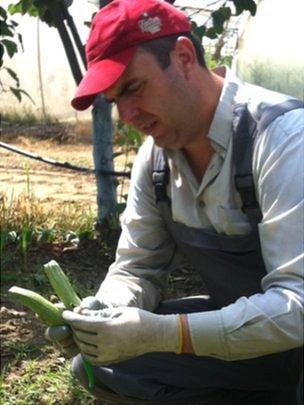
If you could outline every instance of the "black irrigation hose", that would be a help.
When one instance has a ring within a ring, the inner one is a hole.
[[[93,173],[103,175],[115,176],[120,177],[126,177],[130,178],[130,172],[111,171],[99,169],[97,170],[89,168],[74,165],[68,162],[62,162],[54,160],[49,158],[45,158],[38,155],[27,152],[19,148],[10,145],[0,141],[0,147],[2,147],[13,152],[20,154],[29,158],[33,159],[55,166],[87,173]]]

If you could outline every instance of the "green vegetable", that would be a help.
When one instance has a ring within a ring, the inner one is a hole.
[[[80,305],[81,301],[80,299],[74,290],[69,280],[62,270],[58,263],[54,260],[52,260],[43,266],[47,276],[55,292],[61,301],[67,309],[71,309],[75,306]]]
[[[8,291],[11,298],[15,299],[25,306],[29,308],[35,312],[43,322],[50,326],[59,326],[64,323],[61,315],[61,311],[53,304],[40,295],[32,291],[14,286]],[[74,306],[77,306],[82,302],[74,290],[68,279],[56,261],[53,260],[43,266],[49,280],[56,294],[67,309],[73,309]],[[94,375],[92,366],[84,357],[83,360],[84,366],[88,379],[88,386],[90,390],[94,387]]]
[[[35,312],[43,322],[49,326],[57,326],[62,325],[63,322],[60,310],[56,306],[36,292],[31,291],[27,289],[22,288],[14,286],[9,289],[9,294],[11,298],[19,301],[23,305],[29,308]]]

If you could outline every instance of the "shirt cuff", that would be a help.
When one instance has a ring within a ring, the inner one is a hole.
[[[221,317],[220,310],[212,311],[186,314],[187,316],[190,332],[193,348],[196,355],[201,356],[209,356],[221,358],[228,358],[227,348],[225,344],[223,323]]]

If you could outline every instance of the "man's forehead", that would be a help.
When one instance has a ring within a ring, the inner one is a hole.
[[[113,99],[118,93],[119,95],[121,91],[128,83],[144,77],[145,73],[141,67],[142,67],[141,63],[141,59],[148,55],[146,51],[145,53],[140,47],[136,52],[126,69],[119,79],[109,88],[103,93],[106,99]]]
[[[125,76],[126,72],[123,73],[123,74],[116,83],[115,83],[108,89],[103,93],[104,97],[109,100],[113,100],[121,91],[123,88],[125,84],[124,84],[126,80]]]

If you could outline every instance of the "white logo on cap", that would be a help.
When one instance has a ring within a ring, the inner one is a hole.
[[[146,12],[143,16],[143,17],[139,22],[139,26],[142,32],[148,32],[152,34],[154,34],[160,31],[162,26],[162,22],[161,22],[160,18],[156,17],[149,17],[147,13]]]

